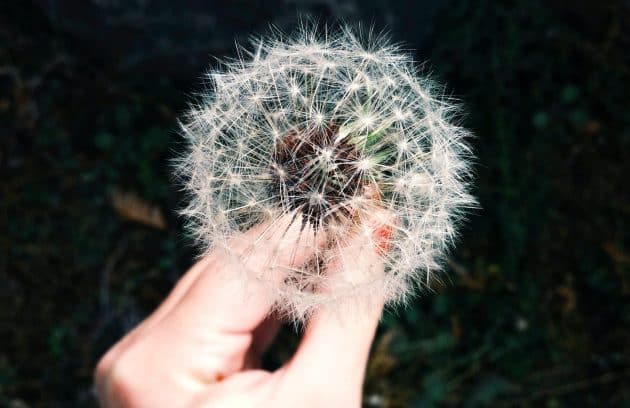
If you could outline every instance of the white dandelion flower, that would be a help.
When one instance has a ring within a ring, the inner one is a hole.
[[[274,302],[275,310],[300,320],[322,305],[359,304],[374,298],[384,298],[388,303],[403,302],[416,287],[429,286],[454,235],[456,225],[475,200],[467,193],[471,152],[465,140],[469,133],[453,122],[458,110],[441,93],[436,83],[420,75],[411,58],[383,37],[367,35],[346,27],[321,30],[313,26],[300,28],[293,36],[276,35],[254,41],[252,50],[240,49],[240,57],[209,73],[211,88],[191,111],[182,127],[190,148],[177,165],[191,200],[185,211],[192,230],[206,252],[218,248],[231,252],[230,238],[258,225],[272,224],[286,218],[299,226],[299,235],[325,235],[325,245],[318,245],[311,260],[300,267],[280,268],[272,255],[254,270],[243,268],[243,279],[263,282]],[[353,269],[340,248],[346,247],[350,229],[355,234],[365,228],[365,246],[375,247],[374,237],[363,221],[379,211],[389,214],[380,221],[385,227],[379,239],[387,241],[381,256],[385,265],[384,273],[346,274],[332,278],[323,267],[333,262],[342,262],[344,271]],[[236,258],[246,257],[247,252],[233,252]],[[261,228],[260,239],[265,240],[266,228]],[[295,240],[277,245],[297,245]]]

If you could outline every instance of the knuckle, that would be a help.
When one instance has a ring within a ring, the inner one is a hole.
[[[106,383],[103,389],[104,395],[98,395],[108,401],[114,401],[117,403],[113,406],[119,406],[132,407],[137,406],[138,398],[142,395],[143,391],[142,380],[143,376],[138,373],[135,365],[126,355],[121,358],[118,358],[111,366],[108,372]]]
[[[100,360],[95,369],[95,378],[97,394],[98,398],[104,406],[125,407],[133,407],[138,406],[139,399],[143,394],[146,388],[143,379],[147,377],[142,374],[135,353],[128,349],[115,355],[109,352]]]

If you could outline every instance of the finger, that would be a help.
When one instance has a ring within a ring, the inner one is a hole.
[[[212,255],[212,271],[199,276],[173,312],[184,319],[188,316],[203,316],[205,327],[227,332],[251,332],[264,320],[275,300],[274,281],[283,279],[289,271],[299,268],[314,255],[318,247],[325,243],[325,235],[322,231],[315,232],[308,223],[303,223],[301,218],[288,215],[268,223],[257,226],[243,234],[233,237],[225,246],[218,248]]]
[[[349,295],[349,300],[317,310],[310,319],[302,341],[296,353],[286,368],[287,372],[295,372],[302,382],[306,381],[315,387],[325,384],[343,384],[350,405],[360,401],[363,379],[370,348],[383,309],[383,299],[373,296],[357,299]],[[344,243],[339,243],[340,247],[337,256],[329,261],[326,267],[326,272],[331,281],[328,290],[334,290],[336,285],[368,285],[372,282],[377,282],[384,272],[383,260],[383,243],[389,240],[391,222],[386,222],[384,214],[379,213],[363,225],[358,232]],[[356,306],[361,309],[353,310]]]
[[[242,234],[233,237],[222,246],[217,246],[204,262],[200,272],[182,291],[170,307],[158,321],[145,330],[149,334],[138,337],[127,346],[118,360],[123,361],[103,376],[101,383],[106,385],[113,371],[123,372],[132,371],[126,375],[136,378],[135,367],[141,367],[154,374],[141,385],[147,389],[154,387],[166,387],[168,383],[179,390],[198,391],[211,382],[220,381],[243,368],[253,337],[252,333],[268,313],[275,300],[263,283],[269,279],[281,279],[283,273],[304,263],[313,255],[317,247],[325,242],[323,234],[315,233],[308,223],[303,223],[300,217],[284,216],[273,221],[259,225]],[[261,283],[250,277],[257,273]],[[245,279],[238,274],[251,274]],[[252,281],[244,288],[243,281]]]
[[[152,331],[143,343],[141,355],[154,352],[161,355],[160,364],[171,368],[183,364],[189,379],[187,383],[203,383],[220,381],[246,366],[248,353],[252,345],[254,331],[269,313],[275,299],[269,285],[264,284],[270,280],[279,279],[289,270],[297,268],[312,257],[317,247],[325,242],[323,234],[316,234],[307,223],[302,223],[300,218],[286,217],[255,227],[245,233],[234,237],[221,248],[217,248],[209,257],[210,261],[205,271],[200,274],[180,300]],[[252,276],[260,276],[260,280],[252,279]],[[245,278],[239,274],[249,274]]]
[[[179,280],[175,287],[168,296],[152,314],[132,330],[103,356],[99,362],[96,369],[96,374],[103,371],[108,371],[111,363],[117,359],[129,345],[138,340],[139,337],[147,333],[149,329],[165,317],[182,298],[197,279],[200,274],[209,268],[212,264],[212,254],[201,259]],[[232,251],[237,251],[238,255],[243,255],[247,251],[247,247],[249,243],[253,242],[257,239],[270,234],[267,230],[271,224],[265,224],[254,228],[242,237],[234,237],[226,246]]]
[[[167,297],[152,314],[129,332],[118,342],[102,357],[97,366],[94,374],[99,378],[101,373],[109,371],[112,364],[125,350],[131,344],[144,334],[170,312],[188,290],[193,283],[197,278],[207,267],[209,263],[209,258],[205,257],[200,260],[184,274]]]

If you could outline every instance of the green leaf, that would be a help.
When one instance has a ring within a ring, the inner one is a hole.
[[[576,86],[571,84],[564,87],[561,94],[561,99],[564,103],[569,104],[575,102],[578,97],[580,93],[580,90]]]
[[[114,141],[114,137],[110,133],[106,131],[102,131],[102,132],[97,133],[94,138],[94,144],[98,149],[103,150],[109,150],[113,145]]]

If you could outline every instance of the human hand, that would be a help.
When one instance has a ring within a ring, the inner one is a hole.
[[[382,299],[373,299],[368,314],[358,317],[339,314],[324,307],[316,311],[309,320],[300,345],[293,357],[282,367],[274,372],[257,369],[260,356],[271,342],[278,328],[277,321],[267,318],[273,302],[262,286],[245,288],[235,276],[246,267],[267,274],[261,267],[270,256],[274,256],[275,264],[288,268],[300,266],[309,260],[318,246],[326,245],[326,239],[320,234],[304,233],[299,222],[292,222],[288,219],[273,225],[260,225],[233,239],[229,243],[232,253],[248,254],[243,257],[235,257],[219,249],[202,259],[187,272],[156,311],[108,351],[99,362],[95,372],[95,379],[99,401],[105,407],[179,407],[183,406],[236,407],[357,407],[361,405],[362,385],[369,351],[383,307]],[[372,237],[357,233],[348,238],[346,247],[340,249],[340,257],[331,260],[324,266],[327,274],[344,278],[384,272],[381,257],[383,248],[376,244],[384,233],[378,222],[369,227]],[[264,228],[268,239],[257,241]]]

